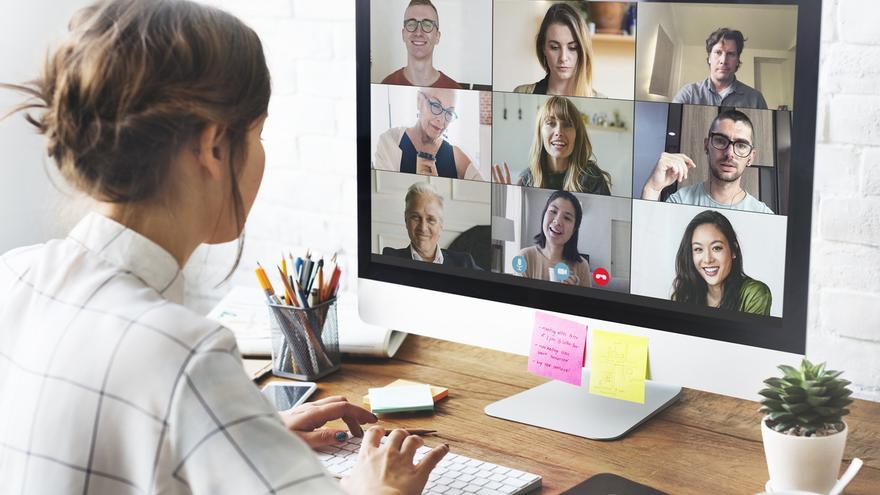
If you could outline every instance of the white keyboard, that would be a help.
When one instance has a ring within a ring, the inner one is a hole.
[[[466,494],[489,495],[517,495],[524,494],[541,486],[541,476],[517,470],[452,453],[448,453],[433,470],[426,485],[423,495],[455,495]],[[337,477],[343,477],[349,474],[354,466],[362,438],[354,437],[339,446],[331,446],[318,449],[318,456],[326,468]],[[418,462],[432,448],[423,446],[418,449],[414,459]],[[382,444],[388,439],[383,436]]]

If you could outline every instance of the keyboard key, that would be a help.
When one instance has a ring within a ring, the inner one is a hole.
[[[501,474],[503,475],[509,473],[512,469],[501,466],[496,465],[494,469],[492,471],[495,473]]]
[[[476,478],[470,482],[470,484],[476,486],[480,487],[486,485],[489,481],[488,479],[484,478]]]

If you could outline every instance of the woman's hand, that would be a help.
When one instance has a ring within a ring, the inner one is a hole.
[[[387,441],[384,445],[379,445],[385,431],[382,427],[374,426],[367,431],[362,442],[357,461],[351,474],[340,482],[343,489],[351,495],[397,494],[404,495],[414,495],[421,494],[430,473],[438,463],[449,451],[448,444],[436,447],[427,453],[418,464],[414,464],[414,455],[423,442],[419,436],[408,435],[406,431],[398,429],[389,434]]]
[[[436,168],[436,162],[425,158],[417,157],[416,160],[416,173],[422,175],[435,176],[439,176]]]
[[[503,166],[503,170],[497,163],[492,166],[492,181],[498,183],[510,185],[511,183],[511,178],[509,168],[506,162],[502,162]]]
[[[378,418],[367,410],[350,403],[343,396],[333,396],[313,402],[306,403],[280,413],[285,426],[290,430],[300,436],[310,447],[314,448],[341,443],[347,439],[347,432],[344,430],[320,428],[329,421],[341,419],[346,423],[352,435],[360,437],[364,434],[360,424],[377,422]]]

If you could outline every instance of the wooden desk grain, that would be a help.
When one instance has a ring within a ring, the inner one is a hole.
[[[319,381],[317,398],[340,394],[358,404],[368,388],[381,386],[401,378],[449,387],[449,397],[438,403],[433,413],[382,416],[380,423],[387,427],[432,428],[440,434],[425,439],[428,446],[448,442],[453,452],[539,474],[543,477],[543,494],[556,494],[598,473],[610,472],[673,494],[754,494],[762,491],[768,476],[762,447],[757,403],[688,389],[675,404],[621,440],[608,442],[596,441],[489,417],[482,411],[487,404],[545,382],[526,371],[527,357],[514,355],[416,336],[409,336],[394,360],[347,360],[341,370]],[[880,404],[857,400],[848,419],[850,431],[843,468],[853,456],[861,458],[866,464],[845,493],[849,495],[880,495]]]

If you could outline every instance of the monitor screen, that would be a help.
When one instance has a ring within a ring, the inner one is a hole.
[[[498,0],[365,0],[358,3],[358,124],[359,277],[802,354],[805,342],[818,58],[818,2],[602,2]]]

